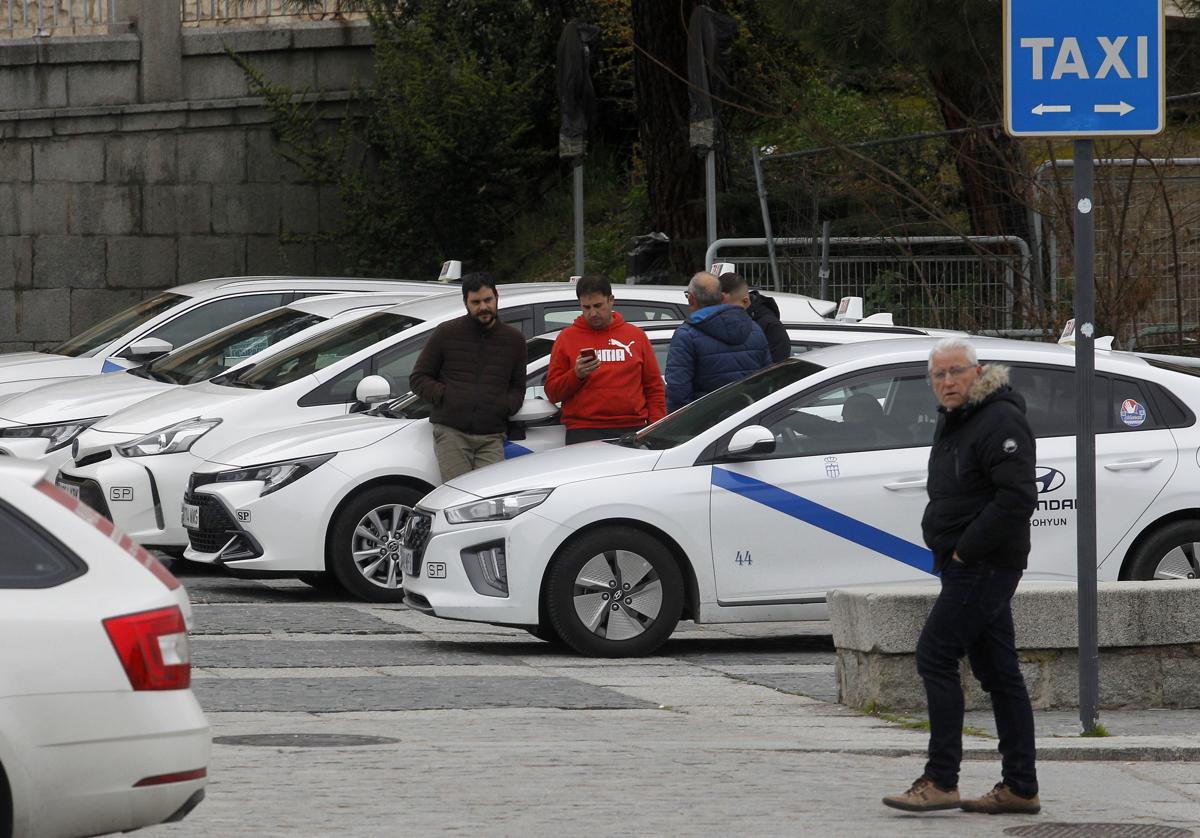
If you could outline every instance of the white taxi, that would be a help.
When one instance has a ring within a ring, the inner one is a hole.
[[[312,295],[335,293],[410,290],[419,295],[444,292],[447,286],[431,282],[324,277],[242,277],[210,279],[181,285],[147,299],[109,317],[48,350],[0,354],[0,396],[24,392],[52,381],[126,370],[249,316]]]
[[[410,396],[366,413],[282,429],[253,437],[214,455],[191,474],[184,507],[194,509],[185,558],[206,563],[222,563],[233,573],[295,575],[315,585],[336,579],[350,592],[370,601],[400,601],[403,594],[396,539],[410,508],[440,481],[425,404]],[[543,384],[554,334],[528,341],[527,402],[514,420],[526,426],[526,439],[505,444],[507,458],[563,446],[565,433],[557,418],[557,407],[544,400]],[[794,356],[834,343],[925,334],[921,329],[880,325],[823,322],[788,326]],[[662,369],[676,325],[644,325]]]
[[[0,555],[0,683],[0,835],[36,838],[98,835],[180,820],[204,798],[211,747],[210,728],[190,688],[189,604],[182,586],[151,556],[90,509],[46,483],[42,466],[15,459],[0,460],[0,527],[6,544]]]
[[[461,290],[371,313],[271,354],[251,368],[236,369],[214,379],[165,392],[110,415],[81,432],[72,444],[72,462],[61,467],[58,483],[112,519],[144,545],[171,552],[182,550],[188,543],[182,514],[194,515],[196,511],[182,506],[188,475],[205,460],[249,436],[351,413],[354,409],[408,392],[408,374],[436,325],[464,313]],[[501,286],[499,298],[501,317],[530,336],[547,331],[546,324],[570,324],[581,312],[573,284],[564,283]],[[675,319],[688,308],[679,287],[629,286],[619,288],[615,309],[630,321]],[[808,298],[782,294],[775,296],[782,312],[796,310],[820,321]],[[308,463],[290,473],[293,480],[314,466]]]
[[[253,316],[183,346],[145,364],[116,374],[88,376],[45,385],[0,401],[0,454],[39,460],[55,471],[70,460],[70,444],[82,431],[111,414],[157,394],[210,379],[237,367],[252,363],[319,330],[425,295],[415,290],[313,296]]]
[[[647,655],[667,639],[681,618],[707,623],[824,618],[826,593],[833,588],[929,580],[933,561],[921,538],[927,459],[938,412],[925,373],[931,338],[913,338],[886,343],[859,343],[817,350],[725,387],[632,436],[519,458],[456,478],[422,499],[403,531],[406,605],[436,616],[526,627],[543,635],[554,633],[580,653],[606,656]],[[1200,540],[1200,471],[1196,417],[1189,405],[1200,404],[1200,370],[1104,350],[1096,354],[1096,431],[1099,579],[1195,578],[1200,573],[1195,546]],[[1074,351],[1061,346],[975,339],[981,362],[1009,364],[1013,386],[1025,397],[1037,444],[1038,509],[1033,518],[1029,579],[1067,580],[1075,578]]]

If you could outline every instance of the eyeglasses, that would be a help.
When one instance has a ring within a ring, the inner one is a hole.
[[[685,300],[689,300],[690,301],[692,295],[690,291],[686,290],[684,292]]]
[[[956,378],[975,368],[975,365],[965,365],[961,366],[954,366],[944,369],[935,370],[930,373],[930,378],[936,381],[943,381],[947,376]]]

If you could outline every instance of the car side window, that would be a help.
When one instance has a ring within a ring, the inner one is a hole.
[[[157,328],[146,336],[166,341],[176,348],[235,322],[283,304],[286,298],[292,296],[290,291],[276,293],[252,294],[214,300],[194,307]]]
[[[1026,415],[1036,438],[1074,436],[1076,429],[1075,373],[1073,369],[1013,365],[1010,369],[1010,384],[1026,401]],[[1132,380],[1098,373],[1094,380],[1093,419],[1096,434],[1158,429],[1166,426],[1165,418],[1158,416],[1143,384]]]
[[[381,375],[390,382],[392,396],[400,396],[410,391],[409,377],[422,349],[432,332],[426,332],[412,339],[403,341],[357,364],[309,392],[299,400],[298,404],[303,407],[320,405],[345,404],[353,402],[358,384],[369,374]]]
[[[613,308],[628,322],[649,322],[680,319],[686,315],[679,306],[664,303],[662,304],[635,302],[622,302],[618,300]]]
[[[43,529],[9,507],[0,505],[0,532],[4,533],[5,544],[0,556],[0,589],[44,589],[62,584],[86,573],[88,567],[56,539]]]
[[[810,456],[931,445],[937,417],[937,405],[923,369],[908,367],[881,370],[827,384],[802,394],[762,416],[759,421],[776,436],[776,450],[770,457]]]

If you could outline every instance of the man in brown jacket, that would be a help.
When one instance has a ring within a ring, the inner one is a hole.
[[[521,332],[501,322],[498,316],[498,293],[494,279],[489,274],[473,273],[462,278],[462,291],[467,314],[438,325],[420,355],[409,378],[412,390],[433,405],[431,420],[436,455],[443,481],[502,460],[504,436],[509,417],[521,407],[525,392],[526,342]]]

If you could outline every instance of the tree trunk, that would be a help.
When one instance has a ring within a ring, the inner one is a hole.
[[[679,273],[687,274],[699,268],[705,247],[704,162],[688,144],[687,38],[687,21],[700,0],[632,0],[633,33],[635,42],[635,86],[640,149],[645,167],[652,230],[665,232],[671,239],[672,267]]]

